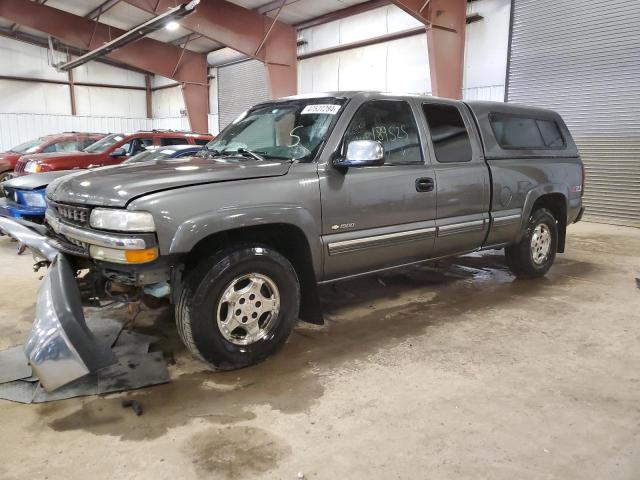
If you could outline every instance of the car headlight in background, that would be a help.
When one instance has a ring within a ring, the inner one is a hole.
[[[155,225],[153,217],[150,213],[113,209],[96,208],[91,211],[90,222],[91,227],[104,230],[128,232],[155,232]]]
[[[42,207],[42,208],[46,207],[46,202],[44,197],[44,193],[36,192],[22,192],[21,195],[25,205],[32,207]]]
[[[40,164],[36,161],[28,161],[25,167],[25,172],[32,173],[38,173],[43,171],[43,168],[41,164]]]

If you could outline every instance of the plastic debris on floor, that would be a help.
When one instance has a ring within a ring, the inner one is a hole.
[[[159,338],[123,329],[124,321],[101,318],[97,316],[92,316],[86,319],[88,327],[95,336],[111,346],[118,360],[116,364],[79,379],[52,392],[46,392],[34,376],[23,352],[23,346],[12,347],[0,353],[0,399],[24,403],[40,403],[77,397],[126,391],[169,382],[169,373],[162,352],[148,352],[151,346]]]

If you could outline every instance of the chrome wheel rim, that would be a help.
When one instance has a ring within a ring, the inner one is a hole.
[[[531,253],[533,261],[538,265],[543,264],[548,259],[551,247],[551,232],[547,225],[543,224],[539,224],[534,230],[531,241]]]
[[[237,345],[250,345],[266,337],[274,328],[280,307],[280,297],[278,289],[274,281],[264,274],[250,273],[236,278],[227,285],[218,303],[216,314],[218,328],[226,340]]]

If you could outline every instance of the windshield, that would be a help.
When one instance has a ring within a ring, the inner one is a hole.
[[[102,153],[115,144],[123,140],[125,136],[122,134],[111,134],[85,148],[83,152],[92,153]]]
[[[123,162],[123,164],[127,164],[138,163],[156,160],[162,159],[167,157],[175,153],[175,151],[170,149],[158,149],[154,148],[142,152],[138,154]]]
[[[243,114],[231,124],[214,140],[206,145],[209,154],[243,154],[250,152],[266,159],[279,159],[309,161],[313,159],[317,151],[327,136],[344,103],[344,99],[330,98],[315,99],[262,106]]]
[[[38,138],[21,144],[10,149],[11,152],[19,153],[23,154],[24,153],[31,153],[35,152],[40,144],[44,143],[45,139],[43,138]]]

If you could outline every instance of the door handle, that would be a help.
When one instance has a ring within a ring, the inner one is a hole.
[[[434,180],[429,177],[424,177],[416,179],[415,183],[416,191],[421,192],[429,192],[434,190],[435,184]]]

